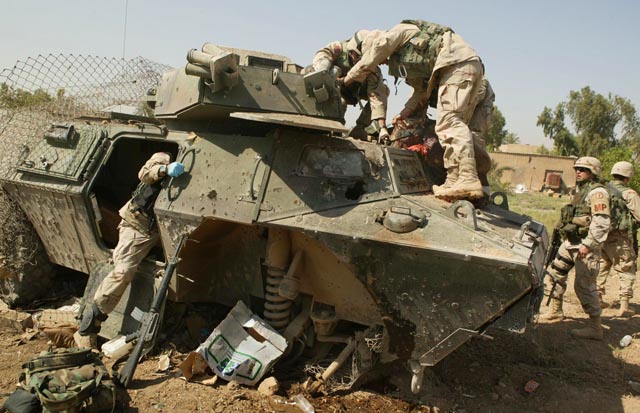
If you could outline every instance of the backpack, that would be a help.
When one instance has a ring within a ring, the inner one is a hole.
[[[622,190],[627,189],[623,186],[619,186],[613,182],[607,183],[607,188],[611,196],[611,230],[614,230],[627,233],[630,237],[634,235],[638,227],[638,224],[626,204],[622,195]]]
[[[115,408],[115,385],[110,379],[107,371],[98,354],[87,348],[62,348],[51,351],[44,351],[35,358],[23,365],[19,381],[24,389],[33,393],[37,396],[45,413],[61,412],[66,413],[102,413],[113,412]]]

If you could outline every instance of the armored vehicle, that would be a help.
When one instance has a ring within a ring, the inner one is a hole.
[[[138,183],[136,172],[152,153],[164,150],[185,164],[186,174],[167,181],[154,207],[162,243],[143,264],[131,288],[137,292],[115,309],[122,317],[110,317],[101,333],[107,337],[132,328],[131,310],[151,301],[142,292],[173,254],[181,234],[189,233],[189,240],[181,251],[177,277],[173,278],[169,299],[178,302],[214,302],[231,307],[240,299],[282,333],[289,343],[288,358],[332,342],[344,348],[334,364],[319,377],[325,381],[348,356],[361,374],[392,362],[406,363],[413,375],[412,390],[419,390],[424,367],[433,366],[472,337],[482,335],[491,326],[522,332],[536,312],[539,302],[548,236],[543,225],[508,210],[504,194],[481,210],[464,200],[453,204],[436,199],[429,190],[434,183],[415,152],[344,137],[343,115],[338,91],[330,75],[323,72],[306,76],[286,57],[204,44],[202,51],[190,50],[186,67],[164,72],[150,98],[155,109],[153,116],[123,114],[120,108],[50,126],[24,148],[1,182],[4,189],[33,225],[51,263],[98,277],[109,270],[108,258],[117,241],[118,209],[125,203]],[[5,291],[19,288],[5,273]]]

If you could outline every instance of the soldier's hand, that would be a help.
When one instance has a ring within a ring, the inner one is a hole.
[[[586,246],[582,244],[581,244],[578,251],[579,255],[581,258],[585,258],[590,252],[590,249]]]
[[[345,79],[344,77],[340,77],[336,79],[336,86],[340,88],[344,87],[345,85]]]
[[[379,131],[378,140],[379,144],[385,144],[385,145],[389,144],[390,138],[390,136],[388,130],[384,127]]]
[[[399,114],[395,116],[394,117],[391,122],[394,126],[398,126],[405,127],[407,126],[405,120],[404,122],[404,117],[400,114]]]
[[[174,162],[168,165],[167,174],[172,177],[177,177],[184,173],[184,165],[180,162]]]

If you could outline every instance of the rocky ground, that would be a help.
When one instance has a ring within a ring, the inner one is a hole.
[[[605,309],[603,317],[606,330],[604,342],[572,339],[567,331],[580,325],[586,318],[571,290],[567,295],[565,309],[568,319],[559,323],[540,323],[521,335],[497,331],[490,331],[491,338],[471,340],[426,374],[421,394],[412,395],[409,390],[409,374],[403,371],[394,372],[390,378],[371,384],[366,388],[315,397],[305,394],[317,412],[559,412],[640,412],[640,397],[629,382],[640,382],[640,314],[625,320],[615,317],[616,309]],[[129,390],[118,390],[117,412],[300,412],[288,403],[293,395],[303,391],[299,380],[281,370],[275,370],[281,387],[274,397],[265,395],[255,389],[219,381],[212,385],[204,385],[185,381],[176,366],[187,356],[167,345],[162,352],[172,361],[168,370],[159,372],[159,359],[161,354],[146,358],[139,367]],[[47,348],[47,338],[41,335],[30,337],[4,326],[0,338],[0,383],[1,403],[15,389],[21,364]],[[626,334],[635,335],[629,346],[622,348],[618,342]],[[614,278],[607,299],[615,301],[617,287]],[[632,301],[640,312],[640,299]]]

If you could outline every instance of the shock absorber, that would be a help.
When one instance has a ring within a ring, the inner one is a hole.
[[[280,331],[284,330],[289,323],[290,319],[292,301],[280,296],[279,289],[281,283],[286,273],[286,269],[289,262],[291,250],[291,242],[288,230],[276,228],[270,228],[268,236],[266,259],[267,272],[265,292],[264,317],[271,326]]]

